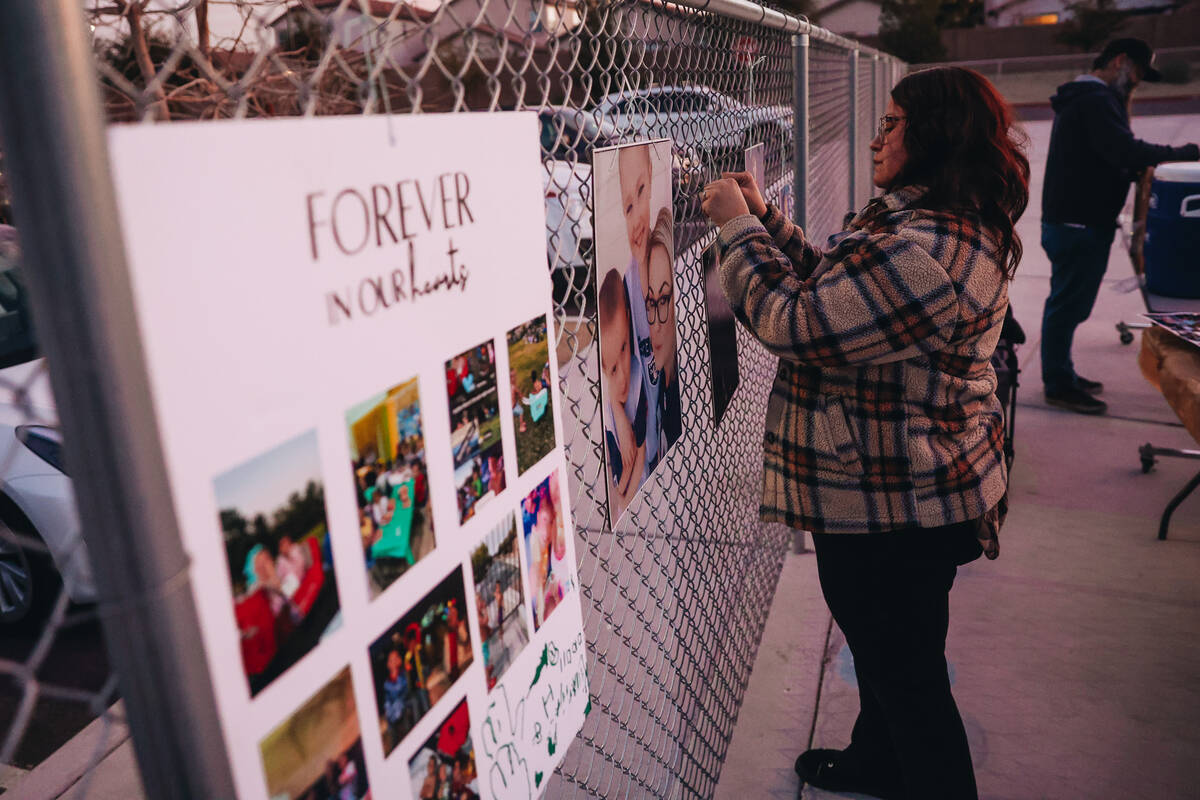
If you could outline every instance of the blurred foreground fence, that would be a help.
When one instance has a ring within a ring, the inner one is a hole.
[[[720,426],[711,425],[712,394],[701,253],[715,238],[700,212],[696,189],[724,169],[740,168],[746,146],[765,144],[765,192],[822,240],[871,195],[868,143],[903,64],[783,13],[740,0],[698,2],[493,0],[386,2],[382,0],[87,0],[45,0],[0,8],[0,128],[24,255],[8,246],[3,285],[5,442],[0,442],[0,601],[7,616],[0,659],[0,784],[16,794],[87,797],[99,764],[121,767],[112,753],[129,724],[146,793],[154,797],[223,796],[225,754],[211,714],[177,689],[205,679],[203,658],[187,659],[191,580],[161,475],[151,474],[157,440],[144,383],[124,381],[141,367],[140,351],[119,347],[134,316],[128,286],[116,276],[124,259],[105,155],[104,125],[285,116],[534,110],[541,113],[548,261],[555,285],[555,322],[594,709],[548,788],[548,796],[712,796],[716,786],[792,532],[757,522],[763,410],[776,362],[739,330],[741,384]],[[684,434],[614,531],[606,516],[594,288],[591,171],[592,148],[662,137],[674,139],[676,270]],[[53,404],[28,388],[47,379],[41,352],[47,353],[81,510],[75,513]],[[32,313],[38,320],[38,343],[13,344]],[[91,734],[51,754],[95,716]],[[51,499],[21,486],[55,480]],[[406,796],[403,787],[378,787],[374,797]],[[101,624],[117,679],[108,674]],[[95,569],[92,590],[83,544]]]

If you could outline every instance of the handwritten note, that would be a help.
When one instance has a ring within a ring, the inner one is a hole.
[[[527,683],[508,680],[493,691],[487,713],[481,725],[481,747],[492,766],[480,776],[490,786],[492,797],[498,800],[525,800],[540,796],[544,790],[547,779],[562,756],[568,736],[572,738],[590,709],[583,634],[579,632],[567,644],[551,641],[543,645],[532,679]]]

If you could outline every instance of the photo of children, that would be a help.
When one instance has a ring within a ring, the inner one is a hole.
[[[435,543],[428,485],[418,383],[415,378],[365,400],[346,412],[346,416],[364,559],[366,565],[370,598],[374,598],[422,558],[434,550]]]
[[[576,586],[568,555],[557,469],[524,498],[521,509],[527,560],[529,565],[534,627],[537,631],[564,598]]]
[[[487,688],[492,688],[530,639],[528,613],[524,601],[518,551],[518,534],[515,514],[511,513],[488,534],[472,554],[471,562],[474,581]]]
[[[552,401],[553,392],[550,383],[549,352],[546,317],[543,315],[509,331],[507,335],[509,355],[511,398],[517,452],[518,474],[522,474],[555,448],[555,434]]]
[[[1165,313],[1147,313],[1143,315],[1154,323],[1187,342],[1200,347],[1200,312],[1167,312]]]
[[[259,745],[269,796],[273,800],[365,800],[370,794],[350,671],[347,667],[263,739]]]
[[[473,655],[466,609],[465,585],[462,568],[457,568],[394,624],[368,648],[379,715],[379,726],[385,755],[389,754],[472,663]]]
[[[467,702],[464,698],[409,761],[409,767],[413,797],[419,800],[479,800],[478,780],[473,747],[470,736],[470,720]]]
[[[704,280],[706,309],[708,322],[712,380],[714,426],[719,425],[740,381],[736,336],[736,320],[720,283],[718,245],[714,243],[703,251],[701,258]]]
[[[598,310],[603,422],[605,431],[610,522],[617,523],[642,483],[649,477],[682,432],[676,326],[670,141],[661,141],[596,150],[594,154]]]
[[[494,342],[489,340],[453,358],[446,362],[446,382],[451,415],[451,439],[455,483],[460,522],[470,519],[486,503],[505,488],[504,462],[498,399]]]
[[[278,446],[214,478],[214,488],[233,592],[233,606],[240,637],[240,650],[252,697],[315,647],[322,636],[338,624],[340,606],[333,568],[316,435],[312,430]]]

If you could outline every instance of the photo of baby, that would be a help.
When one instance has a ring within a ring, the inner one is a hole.
[[[511,398],[517,452],[518,474],[522,474],[555,448],[555,436],[549,356],[549,347],[546,316],[542,315],[509,331],[507,335],[509,355]]]
[[[238,628],[242,660],[252,697],[314,648],[325,633],[335,628],[340,621],[340,606],[329,539],[316,433],[311,430],[215,477],[214,489],[233,594],[234,613]]]
[[[467,702],[464,698],[409,761],[412,795],[419,800],[479,800],[478,781],[474,750],[470,735],[470,719]]]
[[[557,469],[524,498],[521,509],[527,561],[529,565],[534,627],[537,631],[567,594],[577,586],[568,555],[559,477]]]
[[[474,660],[466,608],[465,586],[461,567],[456,569],[397,621],[368,648],[379,716],[379,727],[385,755],[389,754],[469,667]]]
[[[671,191],[671,142],[666,140],[595,150],[594,161],[597,289],[603,420],[605,433],[610,523],[618,521],[636,493],[682,433],[676,323],[674,261],[675,249]]]
[[[472,553],[471,562],[474,581],[487,688],[490,691],[530,639],[529,611],[525,605],[518,551],[518,533],[515,513],[509,513],[496,528],[492,530]]]
[[[489,340],[447,361],[445,367],[447,391],[451,414],[451,439],[455,483],[460,522],[467,520],[506,487],[494,342]]]
[[[346,419],[364,559],[368,575],[369,596],[373,599],[435,547],[417,378],[413,378],[367,399],[347,411]]]
[[[348,666],[263,739],[259,746],[270,800],[365,800],[370,794],[350,671]]]

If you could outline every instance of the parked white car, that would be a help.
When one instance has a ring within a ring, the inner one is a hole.
[[[542,150],[550,159],[544,163],[546,171],[543,179],[546,199],[547,233],[547,249],[551,267],[572,267],[584,265],[592,245],[593,229],[585,198],[585,191],[591,181],[593,149],[621,144],[620,134],[612,124],[580,110],[566,107],[551,107],[540,112]]]
[[[24,289],[15,260],[0,247],[0,625],[14,623],[33,615],[33,621],[55,601],[62,585],[73,602],[94,602],[96,593],[71,484],[64,465],[61,435],[57,425],[57,413],[44,361],[38,356],[30,327]]]
[[[653,86],[652,87],[609,94],[597,103],[596,110],[611,120],[620,132],[632,132],[644,138],[671,138],[680,146],[693,149],[709,159],[735,156],[738,163],[743,149],[758,143],[766,144],[768,163],[779,163],[780,156],[790,157],[793,129],[794,111],[788,106],[750,106],[709,87],[699,85]]]

